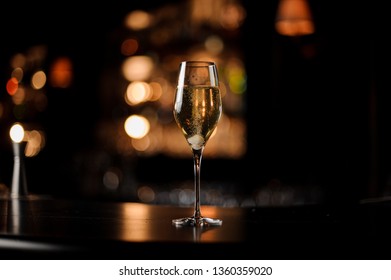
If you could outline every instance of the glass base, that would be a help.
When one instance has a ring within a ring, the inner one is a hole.
[[[196,226],[200,227],[207,226],[221,226],[222,224],[222,220],[220,219],[216,219],[204,217],[197,218],[193,217],[188,217],[184,218],[172,219],[172,224],[178,227],[185,226],[192,226],[192,227]]]

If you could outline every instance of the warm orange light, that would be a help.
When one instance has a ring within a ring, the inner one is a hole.
[[[125,96],[125,101],[130,105],[135,105],[144,102],[148,101],[150,96],[152,95],[151,90],[151,89],[148,83],[142,82],[133,82],[128,85]]]
[[[141,201],[145,203],[150,203],[154,201],[155,197],[155,192],[151,187],[147,186],[142,186],[138,189],[137,193],[140,200]]]
[[[150,98],[151,101],[155,101],[159,99],[162,95],[163,94],[163,90],[161,84],[157,82],[152,82],[149,84],[152,94]]]
[[[31,131],[26,131],[27,145],[26,144],[25,155],[27,157],[33,157],[37,155],[43,148],[45,145],[45,137],[42,131],[33,130]]]
[[[18,82],[21,82],[23,78],[24,74],[24,72],[22,68],[20,67],[18,67],[14,69],[11,74],[12,77],[16,78]]]
[[[17,92],[18,88],[18,80],[14,77],[11,78],[7,81],[6,88],[8,94],[12,96],[13,95]]]
[[[232,30],[239,28],[242,24],[246,16],[246,11],[240,4],[232,2],[234,3],[226,3],[226,4],[220,16],[220,22],[222,26],[223,27],[227,29]]]
[[[145,152],[150,146],[151,145],[151,141],[147,134],[146,136],[143,137],[138,139],[139,138],[132,138],[132,140],[131,142],[134,149],[141,152]]]
[[[65,57],[61,57],[54,61],[51,68],[50,77],[50,82],[53,87],[65,88],[69,87],[71,83],[73,78],[73,74],[72,63],[70,59]]]
[[[147,134],[148,134],[150,128],[150,124],[148,120],[144,117],[139,115],[132,115],[127,118],[124,124],[124,127],[126,132],[130,137],[138,139],[142,138]]]
[[[282,35],[291,36],[297,36],[308,35],[314,33],[314,26],[310,9],[306,0],[280,0],[279,6],[277,11],[276,22],[275,26],[278,33]]]
[[[154,64],[153,59],[147,56],[133,56],[128,58],[123,62],[122,69],[123,76],[129,81],[144,81],[148,79],[149,79],[154,68]]]
[[[31,84],[34,89],[40,89],[44,87],[46,83],[46,74],[42,71],[38,71],[32,76],[31,80]]]
[[[12,95],[12,100],[14,104],[19,105],[24,103],[26,99],[26,91],[24,87],[23,86],[19,86],[15,93],[15,94]]]
[[[124,55],[129,56],[135,54],[138,49],[139,45],[137,40],[135,39],[126,39],[121,45],[121,53]]]
[[[120,205],[121,209],[121,220],[123,223],[120,228],[121,230],[120,232],[122,239],[126,240],[139,241],[143,241],[150,240],[154,237],[153,232],[159,232],[159,223],[151,223],[152,218],[152,214],[153,208],[143,203],[125,203]]]
[[[152,20],[152,16],[148,13],[144,11],[140,10],[135,10],[128,14],[125,19],[125,26],[130,29],[133,30],[141,30],[147,28],[151,25]]]

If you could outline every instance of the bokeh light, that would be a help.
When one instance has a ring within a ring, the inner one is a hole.
[[[16,123],[11,127],[10,132],[10,136],[13,142],[18,143],[22,142],[24,138],[25,133],[24,129],[22,125],[18,123]]]
[[[142,138],[148,133],[150,128],[150,124],[148,120],[144,117],[139,115],[132,115],[127,118],[124,124],[124,127],[126,132],[130,137],[138,139]]]
[[[146,56],[134,56],[127,58],[123,63],[122,70],[123,76],[129,81],[143,81],[148,80],[151,75],[154,65],[153,61],[150,57]]]

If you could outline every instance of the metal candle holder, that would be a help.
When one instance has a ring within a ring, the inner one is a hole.
[[[12,180],[11,193],[11,198],[17,198],[23,196],[27,196],[28,194],[26,174],[25,170],[24,157],[24,150],[27,142],[21,142],[19,143],[12,140],[12,144],[14,156],[14,163]]]

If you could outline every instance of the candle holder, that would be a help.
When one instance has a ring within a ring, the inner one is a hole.
[[[25,136],[25,132],[22,124],[17,123],[11,127],[10,132],[10,136],[12,141],[12,145],[14,158],[14,163],[12,180],[11,191],[11,195],[10,193],[11,198],[17,198],[28,195],[26,174],[25,170],[24,159],[24,151],[27,143],[28,142],[24,141]]]
[[[27,196],[28,194],[27,181],[25,169],[24,156],[24,150],[26,146],[26,142],[14,142],[13,140],[12,144],[14,156],[14,161],[12,181],[11,190],[11,198],[17,198],[23,196]]]

